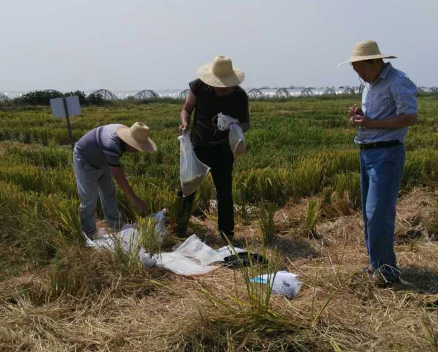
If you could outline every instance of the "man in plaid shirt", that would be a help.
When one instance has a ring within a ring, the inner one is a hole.
[[[360,148],[360,159],[362,206],[365,234],[365,242],[369,257],[369,266],[364,270],[378,283],[387,284],[400,282],[400,273],[397,267],[394,249],[394,234],[396,210],[396,206],[405,160],[405,151],[404,140],[407,134],[408,127],[417,122],[417,87],[404,73],[396,69],[389,63],[384,63],[383,58],[395,58],[394,56],[381,54],[376,41],[365,41],[356,44],[353,50],[353,57],[344,63],[350,63],[361,79],[368,83],[362,94],[362,109],[354,105],[349,109],[348,114],[351,125],[357,127],[357,135],[354,141]]]

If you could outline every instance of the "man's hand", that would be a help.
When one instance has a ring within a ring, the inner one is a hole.
[[[354,115],[350,117],[350,123],[352,126],[359,127],[365,127],[370,123],[368,122],[372,120],[370,118],[362,114],[363,115],[354,114],[356,115]]]
[[[349,108],[348,112],[348,116],[350,123],[351,126],[356,126],[357,124],[353,122],[359,118],[358,123],[363,115],[364,117],[364,115],[363,111],[359,108],[358,108],[356,104],[355,104]]]
[[[137,197],[128,182],[121,168],[119,167],[110,167],[111,172],[113,175],[117,183],[122,190],[125,194],[134,204],[137,209],[141,212],[145,212],[145,205],[144,201]]]
[[[189,128],[188,124],[186,123],[182,123],[179,128],[180,131],[183,132],[188,130]]]
[[[146,210],[145,202],[136,196],[132,199],[132,201],[139,212],[144,213]]]
[[[363,111],[359,108],[358,108],[356,104],[355,104],[349,108],[348,113],[348,118],[350,118],[354,115],[364,115]]]
[[[365,115],[359,115],[355,114],[350,119],[350,123],[354,126],[360,127],[364,127],[370,129],[397,129],[410,126],[416,123],[418,119],[417,114],[408,114],[400,115],[388,118],[382,120],[372,119]]]

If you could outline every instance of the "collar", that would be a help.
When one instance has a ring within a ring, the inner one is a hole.
[[[391,63],[387,62],[387,64],[386,62],[382,71],[373,84],[375,84],[380,80],[386,79],[389,73],[393,68]]]

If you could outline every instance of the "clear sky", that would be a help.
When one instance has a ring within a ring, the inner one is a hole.
[[[223,0],[219,1],[203,0],[0,0],[0,29],[2,33],[0,51],[0,91],[46,89],[73,90],[86,90],[102,88],[114,90],[169,89],[186,88],[189,81],[197,77],[197,68],[221,54],[231,57],[235,66],[245,71],[246,77],[243,87],[280,86],[326,86],[359,85],[358,77],[348,64],[337,68],[337,64],[351,57],[353,45],[358,41],[373,39],[377,41],[383,53],[398,56],[393,62],[394,66],[404,71],[419,86],[438,86],[438,0]]]

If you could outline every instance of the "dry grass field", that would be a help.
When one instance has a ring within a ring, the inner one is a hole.
[[[49,109],[41,107],[0,107],[0,351],[407,351],[438,351],[438,193],[437,189],[438,157],[438,139],[436,125],[438,100],[436,96],[420,97],[419,124],[410,129],[407,142],[407,160],[396,220],[396,252],[404,283],[386,287],[378,286],[361,271],[367,264],[360,207],[358,152],[352,141],[354,134],[345,121],[347,108],[357,97],[321,99],[311,98],[272,102],[251,102],[251,130],[247,133],[248,153],[236,161],[234,175],[236,214],[236,235],[250,252],[263,253],[270,259],[271,268],[252,267],[241,269],[220,268],[204,276],[185,277],[157,268],[146,270],[130,255],[86,248],[80,239],[77,210],[78,202],[65,121],[51,119]],[[178,114],[182,104],[163,103],[139,104],[128,103],[85,108],[82,116],[71,119],[75,139],[93,127],[114,122],[129,124],[145,120],[160,151],[154,155],[126,155],[121,161],[136,191],[146,202],[149,213],[167,208],[168,237],[161,250],[168,251],[179,241],[173,234],[177,202],[175,190],[178,186]],[[213,185],[209,178],[198,193],[195,213],[188,228],[214,249],[223,245],[218,234]],[[253,271],[277,268],[297,274],[303,285],[298,296],[291,300],[272,294],[262,286],[247,284]],[[128,223],[141,218],[119,191],[120,208]]]

